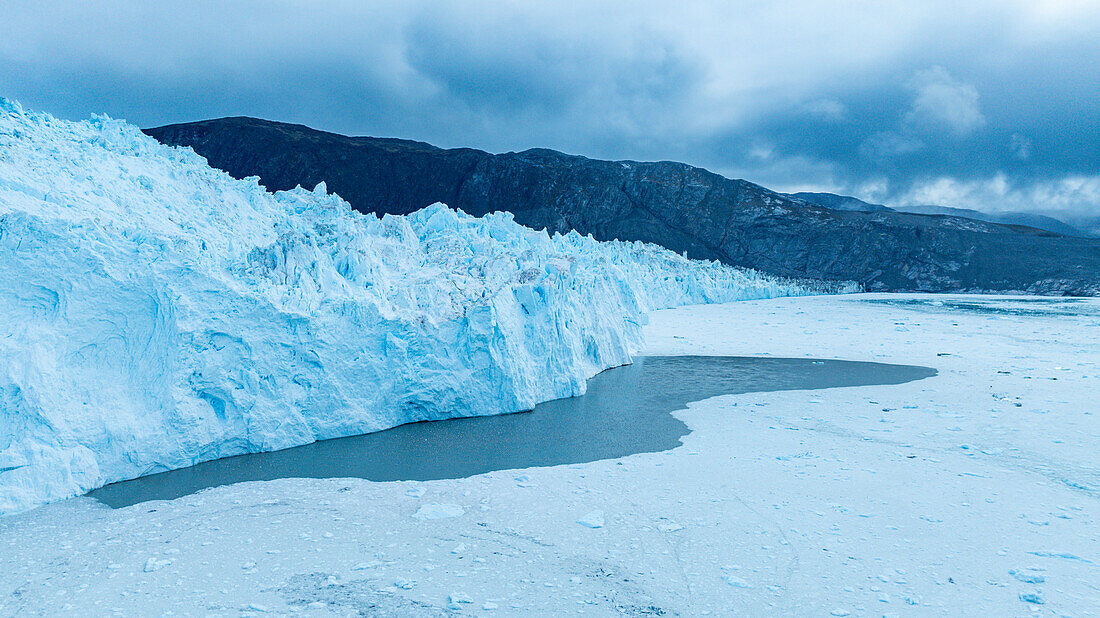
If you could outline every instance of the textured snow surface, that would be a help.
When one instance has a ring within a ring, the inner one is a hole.
[[[935,366],[939,375],[907,384],[734,394],[704,400],[674,413],[692,429],[677,449],[581,464],[493,472],[462,479],[376,483],[360,479],[285,479],[229,485],[168,501],[147,502],[114,511],[88,497],[68,500],[0,519],[0,616],[64,616],[255,615],[258,605],[279,616],[444,616],[823,617],[831,615],[925,617],[1097,616],[1100,605],[1100,413],[1096,401],[1100,388],[1100,300],[878,294],[775,299],[659,310],[646,327],[645,354],[742,355],[856,359]],[[415,513],[453,504],[455,517],[422,520]],[[577,523],[599,510],[599,529]]]
[[[165,147],[124,122],[100,117],[81,123],[62,121],[0,99],[0,428],[0,515],[88,491],[103,484],[240,453],[284,448],[317,440],[374,431],[417,420],[520,411],[548,399],[581,394],[588,376],[631,360],[648,309],[825,291],[707,262],[693,261],[651,245],[597,241],[574,234],[554,237],[518,226],[506,212],[476,219],[438,204],[405,217],[361,215],[323,187],[270,194],[254,179],[234,180],[189,150]]]

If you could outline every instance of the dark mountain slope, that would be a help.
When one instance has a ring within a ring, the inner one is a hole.
[[[867,212],[878,212],[892,210],[885,205],[868,203],[853,197],[828,193],[812,192],[800,192],[787,195],[794,198],[835,210],[849,210]]]
[[[862,282],[869,290],[980,291],[1025,291],[1039,293],[1100,294],[1100,241],[1065,237],[1027,228],[1014,228],[955,217],[831,210],[740,180],[730,180],[705,170],[675,162],[602,161],[541,149],[495,155],[473,149],[441,149],[424,143],[393,139],[351,138],[294,125],[247,118],[229,118],[150,129],[146,132],[166,144],[191,146],[213,165],[237,177],[258,176],[270,191],[325,183],[360,211],[403,214],[438,201],[476,215],[499,210],[511,211],[522,225],[564,232],[573,229],[600,239],[644,240],[699,258],[714,259],[779,275]]]
[[[1022,225],[1048,231],[1067,236],[1087,236],[1086,233],[1056,218],[1032,213],[1018,212],[992,213],[986,213],[975,210],[934,205],[916,205],[912,206],[895,207],[897,211],[921,214],[939,214],[962,217],[1006,225]]]
[[[1100,235],[1083,231],[1057,218],[1033,213],[1021,212],[986,213],[977,210],[931,205],[897,206],[891,208],[883,205],[868,203],[853,197],[828,193],[799,192],[786,195],[790,197],[835,210],[851,210],[868,212],[889,211],[931,215],[947,215],[1011,226],[1025,226],[1066,236],[1100,237]]]

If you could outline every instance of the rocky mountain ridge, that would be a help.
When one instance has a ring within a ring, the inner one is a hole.
[[[871,291],[1000,292],[1085,295],[1100,295],[1100,240],[1069,237],[1022,226],[1006,226],[961,217],[920,215],[884,210],[869,212],[835,210],[683,163],[596,160],[545,149],[494,154],[470,148],[443,149],[425,143],[391,138],[347,137],[302,126],[243,117],[235,117],[146,129],[146,133],[169,145],[190,146],[213,165],[236,177],[257,176],[270,191],[322,183],[363,212],[405,214],[438,201],[476,215],[503,210],[512,212],[519,223],[556,232],[575,230],[602,240],[619,239],[653,242],[695,258],[716,260],[780,276],[857,281]]]

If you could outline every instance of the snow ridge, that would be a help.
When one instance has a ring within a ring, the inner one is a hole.
[[[417,420],[515,412],[552,398],[582,394],[586,379],[605,368],[631,362],[649,308],[834,291],[686,258],[643,243],[601,242],[574,234],[552,236],[517,225],[507,212],[474,218],[438,203],[406,217],[360,215],[323,186],[270,194],[254,178],[235,180],[189,150],[166,147],[122,121],[101,117],[75,123],[28,111],[0,98],[0,317],[0,514],[16,512],[113,482],[241,453],[284,448],[323,439],[374,431]]]

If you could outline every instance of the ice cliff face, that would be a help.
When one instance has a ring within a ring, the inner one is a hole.
[[[586,379],[604,368],[630,362],[648,308],[818,292],[713,263],[694,261],[642,243],[603,243],[574,234],[552,236],[520,227],[506,213],[474,218],[438,204],[406,216],[363,216],[321,187],[268,194],[254,179],[234,180],[189,150],[164,147],[126,123],[99,117],[79,123],[61,121],[0,99],[0,515],[87,491],[103,484],[240,453],[283,448],[322,439],[373,431],[416,420],[514,412],[551,398],[581,394]]]

